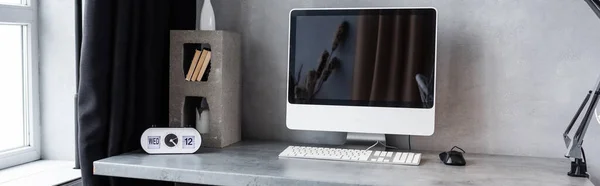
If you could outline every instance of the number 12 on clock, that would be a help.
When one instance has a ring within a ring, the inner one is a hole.
[[[186,149],[191,148],[191,149],[195,148],[195,136],[183,136],[183,148]]]

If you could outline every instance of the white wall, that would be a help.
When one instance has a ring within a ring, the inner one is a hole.
[[[75,160],[74,103],[74,95],[76,91],[75,80],[75,12],[73,0],[39,0],[39,36],[40,40],[39,44],[40,48],[40,82],[41,90],[40,94],[42,139],[42,159],[57,160]]]

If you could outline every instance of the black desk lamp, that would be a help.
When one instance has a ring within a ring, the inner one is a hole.
[[[582,103],[574,117],[568,126],[566,130],[563,135],[565,143],[567,147],[567,152],[564,156],[571,159],[571,169],[568,173],[569,176],[578,177],[588,177],[587,170],[585,153],[582,147],[584,137],[591,120],[594,116],[594,110],[598,102],[600,94],[600,81],[596,88],[595,92],[590,90]],[[579,117],[586,105],[588,106],[588,107],[578,128],[574,135],[572,141],[569,137],[568,134]],[[591,103],[588,105],[587,103]]]
[[[567,147],[567,152],[564,157],[571,159],[571,168],[567,175],[577,177],[589,177],[587,170],[585,153],[582,147],[583,139],[591,120],[594,116],[594,110],[598,104],[600,93],[600,79],[599,79],[594,91],[590,90],[573,118],[567,128],[563,135],[564,140]],[[586,111],[577,130],[574,135],[572,140],[568,136],[568,134],[584,109],[586,105],[588,106]],[[596,15],[600,18],[600,0],[585,0]],[[596,114],[596,118],[598,118],[600,123],[600,116]],[[589,101],[589,105],[587,104]]]

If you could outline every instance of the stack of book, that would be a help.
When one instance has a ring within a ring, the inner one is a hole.
[[[204,49],[202,51],[198,50],[195,50],[195,54],[193,58],[189,69],[186,75],[186,81],[206,81],[208,72],[209,65],[211,58],[211,51]]]

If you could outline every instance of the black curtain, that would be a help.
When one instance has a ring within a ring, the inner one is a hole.
[[[144,183],[140,180],[111,178],[93,175],[93,161],[135,150],[140,149],[139,138],[142,132],[153,125],[160,126],[168,126],[168,95],[169,1],[157,0],[86,0],[85,5],[79,75],[80,74],[78,96],[79,159],[81,166],[83,183],[87,186],[94,185],[156,185],[156,182]]]

